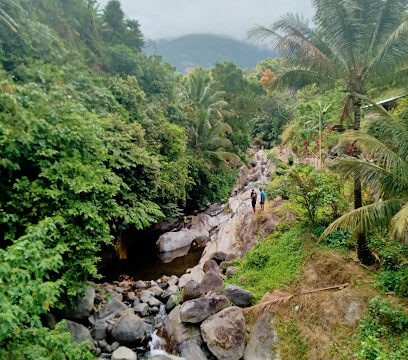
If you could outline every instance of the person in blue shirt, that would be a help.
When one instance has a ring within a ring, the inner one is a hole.
[[[264,189],[260,189],[261,193],[260,191],[260,199],[261,211],[264,211],[264,205],[266,200],[266,196],[263,190]]]

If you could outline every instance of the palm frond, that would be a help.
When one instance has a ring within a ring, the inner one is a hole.
[[[405,242],[406,245],[408,245],[408,204],[406,203],[398,213],[391,219],[390,226],[390,236],[394,239],[400,241]]]
[[[392,199],[394,200],[381,201],[352,211],[342,216],[331,224],[320,237],[319,241],[326,237],[328,235],[340,229],[347,229],[361,233],[369,231],[375,228],[384,227],[388,225],[391,218],[401,209],[403,202],[400,200]]]

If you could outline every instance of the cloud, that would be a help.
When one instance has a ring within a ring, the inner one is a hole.
[[[211,33],[228,35],[238,39],[245,39],[247,31],[256,24],[268,25],[287,12],[297,12],[311,18],[312,13],[311,0],[205,0],[121,0],[122,7],[128,17],[139,20],[143,32],[148,39],[155,39],[173,37],[193,33]],[[103,7],[109,0],[100,0]]]

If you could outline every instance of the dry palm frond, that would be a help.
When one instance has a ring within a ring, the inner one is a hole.
[[[316,289],[308,291],[300,292],[292,295],[280,296],[271,296],[268,301],[262,303],[245,309],[243,310],[245,315],[248,315],[256,317],[263,313],[267,313],[278,307],[287,305],[291,300],[297,297],[308,295],[321,292],[333,290],[341,290],[347,287],[350,284],[347,283],[343,284],[330,287]]]
[[[125,241],[121,238],[119,238],[119,239],[114,246],[114,248],[118,256],[121,260],[123,259],[127,259],[127,249]]]

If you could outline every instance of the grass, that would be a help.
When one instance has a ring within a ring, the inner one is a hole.
[[[290,226],[286,225],[281,225],[279,229],[269,236],[261,243],[257,243],[253,249],[247,253],[244,259],[237,261],[238,271],[228,282],[228,283],[237,285],[253,293],[255,301],[259,301],[266,293],[282,286],[290,284],[302,271],[305,256],[306,252],[303,246],[305,229],[299,224]]]

